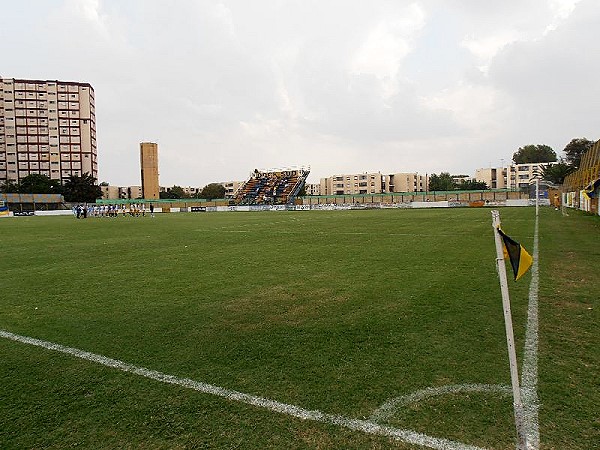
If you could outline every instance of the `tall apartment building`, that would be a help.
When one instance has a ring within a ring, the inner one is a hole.
[[[158,145],[155,143],[140,143],[140,156],[141,178],[143,198],[148,199],[159,199],[159,183],[158,160]]]
[[[94,90],[90,84],[74,82],[30,80],[7,78],[0,78],[0,184],[7,182],[18,182],[30,174],[42,174],[54,179],[64,182],[71,176],[80,176],[86,173],[97,179],[97,152]]]

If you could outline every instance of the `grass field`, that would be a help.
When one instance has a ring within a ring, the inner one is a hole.
[[[510,379],[490,211],[486,209],[163,214],[156,217],[77,220],[71,217],[25,217],[0,220],[0,330],[98,354],[144,368],[229,389],[310,410],[378,423],[456,442],[459,449],[469,445],[497,449],[514,449],[515,433],[511,396],[504,391]],[[296,417],[128,373],[68,355],[0,337],[0,448],[152,448],[410,449],[423,447],[342,426]],[[600,444],[600,344],[599,307],[600,219],[572,211],[567,218],[550,208],[541,208],[539,224],[540,264],[538,382],[540,449],[594,449]],[[518,358],[522,362],[528,312],[529,274],[517,283],[509,281]],[[533,208],[505,208],[500,210],[504,230],[532,250],[535,218]],[[488,392],[456,392],[443,395],[415,395],[425,389],[486,383],[499,388]],[[373,414],[385,403],[398,398],[398,406],[383,419]]]

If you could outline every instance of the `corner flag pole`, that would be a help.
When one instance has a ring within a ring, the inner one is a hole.
[[[519,383],[516,354],[514,340],[508,285],[504,258],[503,245],[500,235],[497,230],[500,226],[500,218],[499,211],[493,209],[492,214],[492,225],[494,229],[494,233],[497,256],[496,261],[502,296],[506,336],[510,366],[511,379],[513,394],[513,404],[518,443],[517,450],[527,450],[527,445],[524,421],[524,413]]]

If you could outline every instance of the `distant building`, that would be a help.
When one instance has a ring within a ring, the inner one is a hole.
[[[547,162],[543,163],[536,163],[514,164],[507,167],[476,169],[475,176],[476,181],[483,181],[492,189],[508,189],[517,190],[527,188],[536,178],[540,178],[542,168],[549,165],[556,164],[556,162]]]
[[[472,180],[472,177],[471,177],[467,175],[452,175],[453,182],[459,185],[462,183],[468,182]]]
[[[427,177],[416,173],[397,173],[386,175],[381,174],[381,172],[371,173],[348,174],[334,175],[328,178],[321,178],[319,186],[320,195],[340,195],[373,194],[403,192],[418,192],[427,190]]]
[[[509,168],[510,175],[509,182],[509,187],[512,189],[519,189],[526,188],[537,179],[541,179],[541,172],[542,168],[551,165],[556,164],[556,162],[548,162],[546,163],[530,163],[511,165]]]
[[[306,183],[305,186],[305,191],[307,196],[317,196],[321,195],[321,185],[319,184],[312,184]]]
[[[392,193],[399,192],[420,192],[427,191],[428,180],[426,175],[420,175],[417,173],[395,173],[387,176],[387,187],[386,192]]]
[[[186,187],[182,187],[184,193],[191,198],[193,198],[200,194],[202,192],[202,188],[200,187],[195,187],[190,186]]]
[[[507,178],[508,168],[504,167],[498,168],[487,168],[477,169],[475,172],[475,181],[485,182],[487,186],[491,189],[507,189],[508,187]]]
[[[124,188],[121,192],[122,198],[139,199],[146,198],[143,194],[143,190],[142,186],[130,186],[126,188]]]
[[[221,184],[225,189],[225,198],[233,198],[235,195],[237,191],[244,183],[243,181],[228,181],[226,182],[222,182],[218,183]]]
[[[159,183],[158,160],[158,147],[156,143],[150,143],[146,142],[140,144],[140,163],[141,171],[142,193],[142,197],[146,199],[159,199]]]
[[[127,186],[123,187],[119,186],[112,186],[100,186],[102,193],[102,199],[110,200],[125,199],[140,199],[144,198],[142,188],[141,186]]]
[[[347,174],[334,175],[330,177],[320,179],[320,195],[342,195],[365,194],[376,194],[384,192],[385,184],[384,176],[379,172],[375,173]]]
[[[118,186],[102,185],[100,186],[102,193],[102,199],[119,199],[119,192],[120,188]]]
[[[52,80],[31,80],[7,78],[0,78],[0,184],[7,182],[17,183],[29,174],[41,174],[63,183],[71,176],[81,176],[87,172],[96,179],[98,173],[97,158],[95,106],[94,90],[90,84]]]

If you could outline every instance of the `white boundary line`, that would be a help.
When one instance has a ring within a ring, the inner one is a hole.
[[[0,329],[0,337],[70,355],[85,360],[97,363],[104,366],[131,373],[161,382],[180,386],[200,392],[259,407],[290,416],[306,420],[335,425],[348,429],[374,435],[384,436],[396,440],[440,450],[483,450],[482,448],[426,435],[415,431],[383,426],[370,421],[350,418],[339,415],[324,413],[317,410],[310,410],[261,397],[247,394],[186,378],[182,378],[127,363],[100,355],[50,342],[11,333]]]
[[[434,238],[441,237],[468,237],[469,233],[438,233],[434,234],[430,233],[387,233],[383,234],[374,232],[337,232],[336,235],[363,236],[373,236],[377,235],[378,237],[397,236],[420,237],[430,237]],[[300,234],[305,235],[307,231],[283,230],[244,229],[236,230],[210,229],[196,229],[193,231],[200,232],[231,233],[236,234],[262,233],[287,235],[292,234],[296,235]],[[327,236],[331,235],[330,232],[311,232],[310,235]]]
[[[538,375],[538,303],[539,281],[539,219],[536,215],[534,234],[533,259],[529,292],[528,315],[522,372],[521,377],[521,389],[523,401],[525,425],[527,438],[528,449],[533,450],[538,450],[540,441],[538,415],[539,405],[539,401],[537,393]]]

